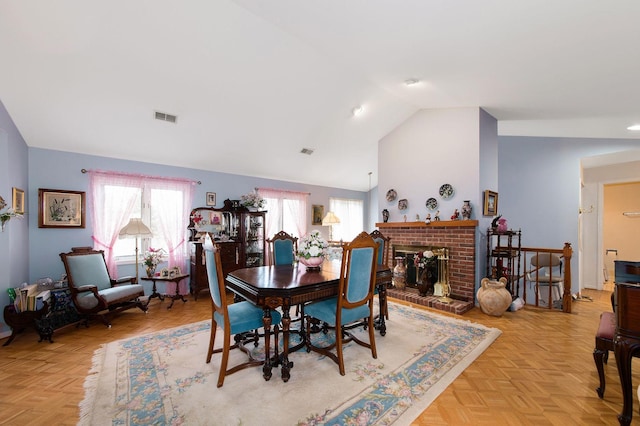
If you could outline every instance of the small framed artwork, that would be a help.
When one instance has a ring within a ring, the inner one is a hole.
[[[324,206],[322,205],[312,205],[312,225],[322,225],[322,220],[324,216]]]
[[[40,188],[38,196],[39,205],[38,228],[85,228],[85,192],[48,189],[44,189]]]
[[[162,268],[160,272],[160,276],[163,278],[169,278],[169,269],[165,267],[166,268]]]
[[[484,195],[484,203],[483,216],[493,216],[497,215],[498,209],[498,193],[489,190],[485,190]]]
[[[215,206],[216,204],[216,193],[214,192],[207,192],[206,195],[206,205],[209,206]]]
[[[12,190],[12,206],[15,213],[24,214],[25,194],[23,190],[13,187]]]

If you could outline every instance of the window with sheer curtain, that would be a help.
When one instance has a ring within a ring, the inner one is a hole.
[[[329,198],[330,209],[339,219],[341,223],[333,225],[332,235],[334,240],[351,241],[364,230],[364,216],[363,201],[355,199]]]
[[[117,276],[117,261],[135,261],[135,239],[118,239],[119,231],[133,218],[140,218],[152,230],[153,238],[140,238],[138,246],[141,255],[150,247],[164,249],[168,256],[169,267],[179,266],[183,271],[187,270],[187,230],[193,197],[195,182],[190,180],[98,171],[89,171],[90,181],[89,202],[91,206],[94,246],[97,250],[104,250],[109,271],[113,276]]]
[[[307,224],[307,205],[308,193],[281,190],[265,188],[259,188],[258,192],[267,202],[265,209],[269,211],[266,217],[265,231],[266,238],[270,238],[278,232],[282,230],[295,237],[300,238],[306,234]]]

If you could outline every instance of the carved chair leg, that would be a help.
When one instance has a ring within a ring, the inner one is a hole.
[[[599,386],[596,390],[599,398],[603,399],[605,388],[605,377],[603,365],[606,356],[608,359],[608,351],[602,350],[596,348],[593,353],[593,356],[597,370],[599,378]]]

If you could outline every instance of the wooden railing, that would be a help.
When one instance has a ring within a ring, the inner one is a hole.
[[[571,313],[572,298],[571,291],[571,265],[572,249],[571,244],[567,242],[562,249],[540,248],[522,247],[520,259],[521,265],[520,270],[525,272],[517,279],[518,285],[522,280],[523,286],[522,297],[528,304],[527,293],[528,284],[534,284],[535,299],[534,306],[554,309],[553,288],[549,283],[546,301],[540,298],[540,286],[547,287],[547,281],[551,281],[554,273],[559,275],[560,271],[555,271],[551,268],[550,276],[541,284],[539,277],[541,267],[532,267],[531,262],[531,258],[536,255],[555,254],[559,256],[562,262],[563,285],[563,289],[561,297],[561,302],[562,312]],[[544,306],[539,302],[544,302]]]

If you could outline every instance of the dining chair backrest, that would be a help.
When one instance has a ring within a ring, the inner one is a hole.
[[[343,254],[339,287],[338,310],[339,312],[341,307],[349,309],[364,305],[372,300],[373,296],[373,292],[376,280],[376,260],[378,256],[379,243],[375,242],[371,236],[364,231],[350,243],[343,246]]]
[[[378,253],[377,258],[377,265],[388,265],[388,255],[390,248],[390,243],[389,245],[390,237],[384,236],[379,230],[375,230],[370,233],[370,236],[373,238],[375,242],[379,243]]]
[[[297,242],[298,238],[292,236],[284,231],[280,231],[267,241],[270,247],[271,261],[272,265],[292,265],[295,259],[295,255],[297,251]]]
[[[226,317],[226,299],[223,274],[222,273],[220,253],[218,248],[213,243],[210,237],[207,234],[203,246],[205,253],[206,268],[210,293],[214,308],[217,314]]]

